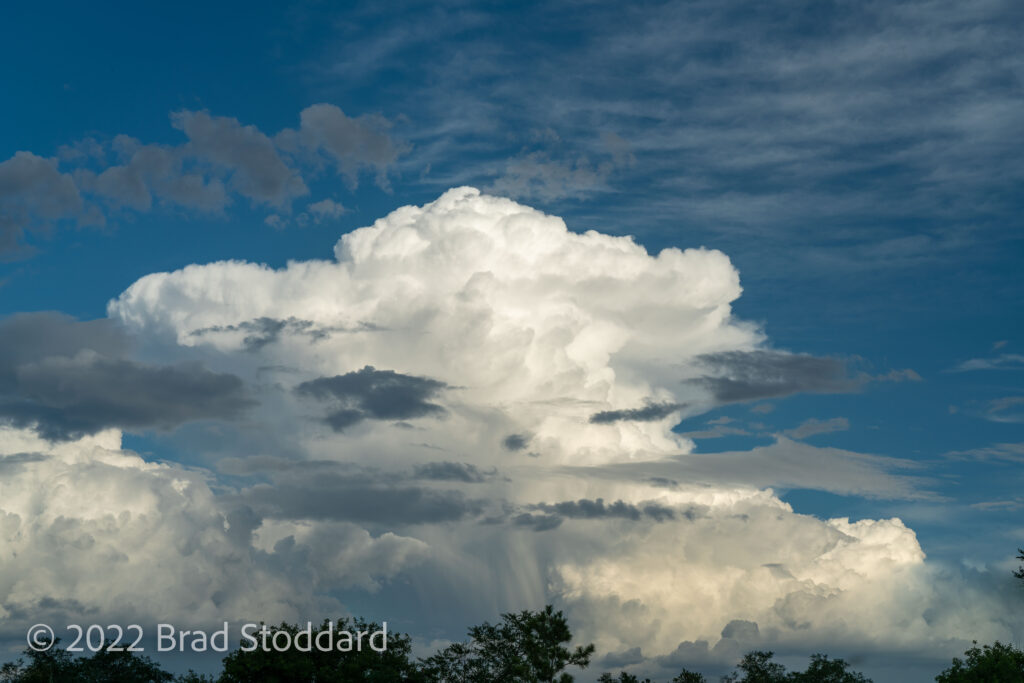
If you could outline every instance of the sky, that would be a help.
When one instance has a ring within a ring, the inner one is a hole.
[[[684,666],[717,676],[749,649],[770,649],[794,665],[816,650],[846,658],[877,681],[928,681],[974,640],[1024,642],[1014,556],[1024,541],[1024,283],[1018,272],[1024,252],[1024,59],[1018,50],[1024,7],[1009,0],[861,2],[580,2],[182,3],[101,8],[66,2],[8,8],[0,29],[0,402],[0,654],[13,659],[32,623],[177,623],[202,628],[232,620],[303,621],[355,613],[412,633],[419,654],[462,637],[468,625],[551,603],[564,610],[577,637],[598,647],[594,665],[577,680],[618,669],[668,679]]]

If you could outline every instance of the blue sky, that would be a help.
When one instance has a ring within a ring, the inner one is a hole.
[[[694,453],[729,456],[786,442],[896,460],[880,468],[909,482],[903,493],[861,493],[839,483],[815,487],[768,474],[747,484],[772,489],[800,515],[903,520],[933,565],[979,586],[1003,586],[1023,535],[1024,437],[1022,230],[1024,63],[1017,48],[1024,10],[1016,3],[923,1],[892,3],[723,2],[615,3],[259,3],[121,7],[110,11],[66,3],[8,9],[0,33],[0,302],[0,316],[55,310],[83,321],[108,317],[108,303],[145,275],[228,259],[284,266],[332,256],[338,238],[403,206],[430,203],[449,188],[468,185],[563,218],[571,231],[633,236],[652,255],[668,247],[720,249],[739,273],[743,294],[731,304],[733,317],[763,332],[758,349],[833,362],[841,375],[828,380],[774,377],[792,388],[712,401],[680,415],[673,432],[694,439]],[[210,407],[227,425],[219,432],[193,413],[178,420],[103,424],[125,430],[124,447],[158,459],[206,469],[238,497],[252,481],[217,463],[252,447],[231,426],[237,405]],[[250,381],[225,351],[186,351],[148,329],[133,329],[138,363],[194,362]],[[495,616],[486,609],[453,609],[436,638],[458,637],[452,627]],[[398,607],[376,593],[333,592],[342,605]],[[397,617],[424,633],[428,602]],[[424,588],[430,581],[397,572],[394,581]],[[287,457],[314,459],[313,449],[292,444]],[[1005,637],[1022,638],[1021,624],[1002,623]],[[274,474],[247,472],[282,488]],[[416,542],[434,543],[434,532],[422,532]],[[374,539],[391,527],[370,525]]]

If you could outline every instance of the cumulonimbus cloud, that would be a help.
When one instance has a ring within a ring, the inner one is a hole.
[[[209,500],[210,508],[230,517],[233,543],[267,561],[265,599],[276,595],[292,563],[316,556],[321,563],[337,562],[331,585],[342,592],[409,572],[416,590],[404,600],[412,620],[437,618],[438,595],[461,626],[506,610],[554,600],[568,607],[580,633],[610,653],[643,647],[644,657],[669,657],[683,644],[759,637],[761,643],[792,645],[812,634],[822,642],[873,643],[915,649],[949,647],[970,622],[982,638],[1006,633],[981,616],[994,602],[976,591],[967,602],[948,601],[912,530],[899,520],[821,520],[795,511],[768,487],[788,484],[877,498],[927,497],[903,461],[815,447],[783,438],[755,452],[697,455],[692,440],[672,431],[675,422],[730,401],[847,387],[841,367],[768,352],[760,329],[733,316],[731,304],[741,293],[737,271],[721,251],[671,248],[652,255],[630,238],[570,231],[561,220],[508,200],[460,187],[423,206],[407,206],[340,238],[333,260],[294,262],[280,269],[231,260],[145,276],[110,303],[108,311],[147,348],[199,354],[215,371],[229,370],[260,392],[251,420],[234,432],[247,449],[236,448],[212,468],[236,477]],[[343,559],[314,555],[312,541],[342,532],[366,549]],[[39,481],[55,477],[44,460],[22,459],[8,466]],[[224,521],[213,514],[194,518],[197,536],[207,527]],[[11,444],[10,455],[43,450]],[[89,592],[101,612],[111,604]],[[716,656],[714,647],[682,649]]]

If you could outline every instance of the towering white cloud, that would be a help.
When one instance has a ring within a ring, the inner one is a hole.
[[[765,348],[759,329],[732,317],[731,304],[740,294],[738,274],[724,254],[708,249],[667,249],[654,256],[627,237],[570,232],[561,220],[510,201],[460,187],[421,207],[408,206],[341,238],[332,261],[292,262],[281,270],[244,262],[221,262],[143,277],[109,305],[109,314],[133,330],[150,354],[201,358],[210,368],[242,377],[259,404],[241,424],[221,425],[203,456],[227,480],[215,491],[197,472],[154,464],[86,440],[61,446],[71,465],[38,446],[9,446],[7,452],[42,452],[47,458],[10,461],[25,492],[60,480],[66,467],[107,467],[106,485],[125,479],[124,496],[66,489],[66,498],[10,505],[25,553],[53,548],[50,527],[25,527],[28,518],[50,519],[84,494],[76,520],[89,520],[93,559],[77,580],[102,584],[107,563],[128,573],[183,558],[198,565],[169,588],[167,602],[206,591],[209,616],[225,605],[266,611],[263,618],[276,619],[350,590],[375,590],[399,573],[410,579],[409,613],[421,621],[441,603],[466,615],[461,624],[553,600],[568,607],[579,631],[608,651],[640,647],[646,657],[733,657],[736,643],[859,642],[911,648],[947,648],[969,623],[982,638],[1006,632],[982,618],[983,596],[966,605],[945,603],[914,533],[899,520],[823,520],[797,513],[764,486],[790,482],[873,497],[920,497],[919,481],[898,475],[905,463],[782,440],[742,460],[758,471],[746,478],[733,465],[695,454],[693,442],[670,429],[680,420],[715,405],[717,384],[700,381],[711,358],[738,358],[750,365]],[[808,359],[771,352],[771,373],[736,373],[730,385],[815,386]],[[131,528],[140,518],[164,534],[159,554],[133,565]],[[226,567],[238,568],[259,583],[260,604],[245,606],[223,582]],[[58,583],[33,579],[33,591],[0,603],[24,604],[61,591]],[[27,566],[0,558],[0,577],[17,586]],[[317,577],[305,594],[285,587],[304,571]],[[109,607],[97,590],[76,592]],[[771,460],[786,462],[779,479],[772,476]],[[190,443],[208,443],[200,429]]]
[[[703,249],[667,249],[653,257],[628,237],[571,233],[561,220],[509,201],[460,187],[425,207],[403,207],[373,225],[345,235],[336,246],[336,261],[294,263],[280,271],[249,263],[220,263],[142,278],[110,306],[110,313],[144,334],[170,334],[182,345],[208,345],[225,352],[244,346],[253,320],[302,321],[306,334],[292,334],[261,349],[260,364],[269,356],[314,375],[342,374],[370,366],[445,381],[453,419],[471,422],[461,434],[450,423],[431,435],[454,447],[482,427],[532,435],[531,448],[552,459],[575,463],[658,457],[690,448],[689,442],[666,429],[688,401],[706,400],[700,392],[681,383],[691,374],[685,363],[704,353],[753,347],[760,338],[754,328],[731,319],[730,304],[740,293],[737,273],[723,253]],[[590,423],[595,412],[642,407],[651,401],[681,404],[657,422]],[[489,442],[472,446],[492,452],[505,434],[488,433]]]

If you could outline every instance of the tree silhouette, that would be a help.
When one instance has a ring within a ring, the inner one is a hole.
[[[544,610],[503,614],[501,623],[493,626],[487,622],[469,629],[470,641],[452,645],[424,661],[423,669],[429,681],[440,683],[491,683],[498,681],[505,683],[571,683],[574,678],[563,670],[568,666],[587,667],[594,650],[594,645],[578,646],[572,651],[567,647],[572,635],[563,613],[548,605]]]
[[[1024,562],[1022,564],[1019,569],[1013,572],[1014,576],[1019,579],[1024,580]],[[1024,549],[1018,548],[1018,553],[1017,559],[1024,561]]]
[[[7,663],[0,671],[0,681],[7,683],[47,683],[51,681],[74,680],[75,662],[69,653],[58,647],[60,639],[56,638],[49,649],[39,651],[28,648],[23,651],[23,655],[28,658],[27,663],[22,659]]]
[[[787,679],[793,683],[869,683],[869,680],[859,673],[848,671],[849,664],[841,659],[831,659],[825,654],[813,654],[808,668],[803,672],[792,672]]]
[[[176,683],[216,683],[216,679],[212,676],[198,673],[190,669],[187,673],[180,675],[174,679]]]
[[[772,651],[753,651],[745,654],[738,666],[744,677],[740,678],[738,672],[722,678],[724,683],[784,683],[788,678],[784,665],[771,661],[774,655]]]
[[[805,671],[787,673],[784,666],[772,660],[774,653],[769,651],[753,651],[746,654],[738,665],[740,671],[722,678],[724,683],[872,683],[860,673],[849,671],[849,664],[841,659],[831,659],[825,654],[815,654],[811,656],[809,666]],[[700,679],[682,679],[682,683],[699,683]]]
[[[4,683],[107,683],[114,681],[121,683],[169,683],[176,678],[162,669],[148,657],[127,651],[110,651],[106,649],[113,643],[104,643],[103,647],[89,657],[74,658],[71,654],[58,646],[59,639],[55,639],[52,647],[45,651],[27,649],[22,653],[28,660],[19,659],[0,668],[0,680]]]
[[[648,678],[640,679],[636,676],[627,672],[621,672],[617,678],[606,672],[599,678],[597,683],[654,683]],[[680,674],[674,677],[669,683],[707,683],[706,679],[702,674],[683,669]]]
[[[992,645],[988,645],[978,648],[975,640],[974,646],[965,652],[966,659],[954,658],[951,666],[936,677],[937,683],[1024,683],[1024,651],[1007,644],[1003,644],[997,641]]]
[[[605,672],[598,679],[597,683],[652,683],[651,679],[647,678],[641,680],[638,677],[627,672],[620,672],[619,676],[615,678],[609,673]]]
[[[76,660],[76,683],[107,683],[115,680],[121,683],[169,683],[174,680],[174,676],[163,670],[147,656],[127,651],[108,651],[105,646],[87,658]]]
[[[307,653],[293,647],[282,650],[258,647],[252,651],[235,650],[224,659],[224,667],[218,683],[335,683],[418,683],[423,680],[415,662],[410,660],[411,640],[407,635],[388,632],[384,652],[374,651],[365,641],[360,649],[345,651],[332,647],[328,652],[313,646]],[[333,627],[336,639],[347,633],[363,632],[374,633],[381,629],[380,625],[359,619],[352,621],[341,619]],[[282,631],[289,633],[291,642],[303,630],[294,625],[283,623],[270,629],[271,633]],[[310,633],[315,643],[318,635],[332,630],[331,622],[326,620]]]

